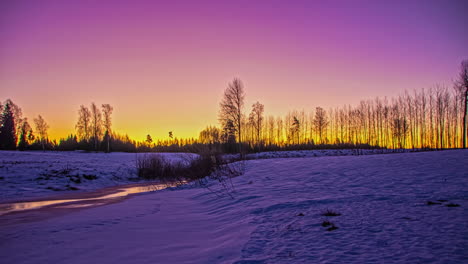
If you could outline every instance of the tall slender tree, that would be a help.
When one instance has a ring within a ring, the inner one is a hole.
[[[227,123],[231,123],[234,128],[237,135],[237,141],[239,144],[239,152],[242,152],[241,145],[242,140],[243,120],[243,110],[245,93],[244,90],[244,86],[241,80],[236,78],[230,83],[229,83],[227,88],[225,89],[223,98],[220,103],[219,120],[223,128],[231,125]]]
[[[89,109],[83,105],[81,105],[79,110],[78,112],[79,116],[78,117],[78,121],[76,125],[77,134],[80,140],[83,141],[87,141],[90,139],[91,133],[91,113]]]
[[[456,84],[459,90],[459,94],[462,96],[461,101],[462,99],[464,109],[463,114],[463,136],[462,134],[463,140],[463,148],[467,148],[467,137],[468,133],[467,129],[468,123],[468,116],[467,118],[468,112],[468,60],[464,60],[461,64],[461,68],[459,78]]]
[[[319,107],[316,107],[316,110],[314,120],[314,127],[319,136],[319,142],[322,143],[323,143],[323,136],[326,131],[327,127],[329,123],[327,119],[326,112],[323,108]]]
[[[112,123],[111,115],[113,111],[113,107],[109,104],[102,104],[103,120],[103,124],[105,132],[105,139],[107,144],[106,149],[107,152],[110,152],[110,140],[112,133],[111,129]]]
[[[252,110],[249,116],[249,122],[252,124],[255,131],[256,140],[256,144],[260,144],[261,139],[261,135],[264,117],[263,118],[264,109],[264,105],[260,103],[258,101],[252,105]]]
[[[100,139],[102,136],[102,114],[100,110],[96,105],[97,104],[93,103],[91,105],[91,133],[93,138],[95,151],[99,150],[98,149]]]
[[[47,131],[49,128],[49,126],[40,114],[39,114],[37,118],[34,118],[35,127],[39,137],[39,140],[43,150],[45,150],[45,143],[46,143],[48,139],[48,135]]]
[[[32,138],[32,129],[27,119],[28,118],[23,118],[20,131],[18,145],[18,149],[21,150],[26,150],[30,143],[30,139]]]
[[[300,133],[301,123],[297,117],[295,116],[293,116],[290,128],[290,139],[293,145],[294,144],[299,144]]]

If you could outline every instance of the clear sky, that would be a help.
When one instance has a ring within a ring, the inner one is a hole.
[[[260,1],[177,1],[66,1],[5,0],[0,2],[0,101],[9,98],[22,107],[24,114],[31,119],[40,113],[50,125],[50,134],[54,139],[74,132],[79,105],[110,103],[114,108],[114,130],[140,140],[150,133],[155,138],[167,139],[170,130],[178,137],[197,137],[199,131],[208,125],[216,125],[218,105],[227,83],[235,77],[242,78],[246,89],[246,112],[257,99],[265,105],[266,114],[282,115],[293,109],[311,110],[318,106],[327,108],[347,104],[356,105],[362,99],[397,95],[406,90],[428,88],[438,83],[451,85],[458,72],[460,62],[468,57],[468,1],[308,1]]]

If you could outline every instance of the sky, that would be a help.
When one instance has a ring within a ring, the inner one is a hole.
[[[150,133],[153,138],[168,139],[169,130],[177,137],[197,137],[199,132],[208,125],[217,125],[218,106],[227,85],[235,76],[242,80],[246,89],[245,111],[249,112],[252,104],[258,101],[264,104],[266,115],[281,116],[294,109],[309,111],[318,106],[326,108],[357,104],[362,100],[385,96],[394,97],[408,90],[428,88],[440,83],[451,86],[458,73],[460,62],[468,57],[468,1],[301,1],[297,0],[241,1],[95,1],[8,0],[0,2],[0,100],[12,99],[29,119],[41,114],[50,125],[49,136],[58,139],[74,132],[80,105],[109,103],[114,107],[113,120],[114,131],[142,141]]]

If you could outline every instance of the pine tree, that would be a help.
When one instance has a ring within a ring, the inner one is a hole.
[[[8,101],[7,102],[4,106],[1,118],[2,122],[0,126],[0,148],[2,149],[9,150],[13,150],[16,148],[16,144],[17,140],[15,122],[14,115],[12,109],[11,103],[12,102]]]

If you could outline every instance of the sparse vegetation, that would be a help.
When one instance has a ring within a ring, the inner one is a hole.
[[[175,162],[164,158],[164,156],[156,154],[147,154],[137,158],[136,164],[139,177],[150,180],[159,180],[165,182],[196,182],[217,195],[220,195],[219,192],[213,190],[207,185],[208,180],[215,180],[221,184],[222,194],[227,194],[232,197],[231,192],[234,188],[232,183],[231,178],[237,176],[242,175],[244,170],[243,164],[234,164],[232,159],[229,163],[219,155],[204,154],[194,158],[187,156],[184,161]]]
[[[190,181],[199,180],[208,176],[216,177],[216,175],[211,175],[215,172],[221,172],[228,175],[237,176],[243,173],[232,167],[233,166],[228,166],[228,162],[223,159],[220,155],[200,155],[196,157],[185,156],[184,161],[173,161],[166,159],[163,155],[155,154],[146,154],[137,158],[136,164],[139,177],[146,179],[155,179],[165,181]]]
[[[94,175],[89,174],[91,175],[86,174],[81,175],[87,180],[94,180],[98,178],[96,177],[98,176]]]
[[[321,214],[324,216],[339,216],[342,214],[337,212],[336,212],[329,209],[326,210],[326,211]]]

